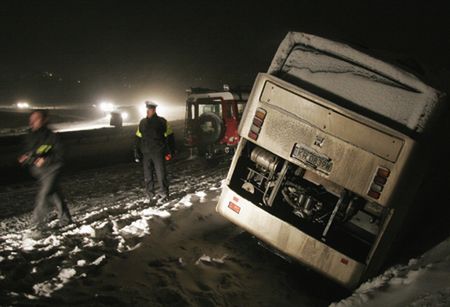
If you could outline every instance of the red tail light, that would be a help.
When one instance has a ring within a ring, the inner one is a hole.
[[[257,118],[261,120],[262,121],[264,121],[265,117],[267,112],[263,109],[262,108],[258,108],[255,113],[255,118]]]
[[[254,133],[256,132],[250,131],[248,135],[248,137],[256,141],[258,137],[258,134]]]
[[[341,258],[340,262],[346,265],[349,263],[349,260],[345,258]]]
[[[378,167],[377,171],[374,177],[373,181],[367,194],[370,197],[375,199],[379,199],[386,183],[388,178],[390,174],[390,170],[384,167]]]
[[[255,113],[253,120],[252,125],[248,134],[248,137],[256,141],[258,137],[265,119],[267,111],[261,108],[258,108]]]
[[[390,170],[386,168],[379,167],[377,171],[377,176],[383,177],[385,178],[389,177],[390,173]]]

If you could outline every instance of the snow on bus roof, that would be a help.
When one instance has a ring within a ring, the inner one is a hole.
[[[354,49],[347,45],[312,35],[298,32],[289,32],[280,45],[272,61],[268,73],[279,77],[295,84],[305,86],[309,90],[327,94],[332,102],[354,110],[359,110],[366,115],[383,119],[388,123],[414,133],[420,133],[424,131],[436,116],[442,104],[444,94],[427,85],[412,74],[406,71]]]

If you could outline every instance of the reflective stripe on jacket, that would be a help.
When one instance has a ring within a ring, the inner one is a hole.
[[[35,131],[30,131],[25,137],[22,153],[27,155],[31,158],[45,157],[46,159],[45,167],[55,164],[62,165],[63,161],[63,149],[60,141],[58,135],[54,133],[49,129],[45,126]]]
[[[170,135],[174,133],[173,132],[171,125],[170,126],[169,122],[166,122],[166,127],[167,127],[165,132],[164,135],[166,138]],[[140,138],[142,138],[142,133],[140,132],[139,125],[136,132],[136,136]]]
[[[139,139],[139,148],[142,153],[162,152],[167,151],[167,147],[166,134],[168,131],[168,125],[166,120],[156,114],[149,118],[143,118],[140,122],[135,136]]]

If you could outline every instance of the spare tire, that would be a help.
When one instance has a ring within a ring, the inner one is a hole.
[[[225,131],[223,122],[221,118],[217,114],[210,112],[206,112],[201,114],[197,121],[196,130],[199,142],[199,143],[204,144],[213,144],[217,142],[222,138]]]

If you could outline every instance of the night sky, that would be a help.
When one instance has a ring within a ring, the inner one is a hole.
[[[391,52],[439,70],[450,70],[450,44],[449,9],[442,4],[432,4],[428,1],[305,1],[128,1],[2,1],[0,11],[0,104],[13,104],[19,99],[45,104],[68,103],[94,103],[100,99],[108,99],[126,104],[153,97],[172,104],[182,104],[185,97],[185,89],[191,86],[219,88],[223,83],[251,86],[257,73],[266,71],[279,44],[288,31],[301,31],[347,42],[359,47]]]

